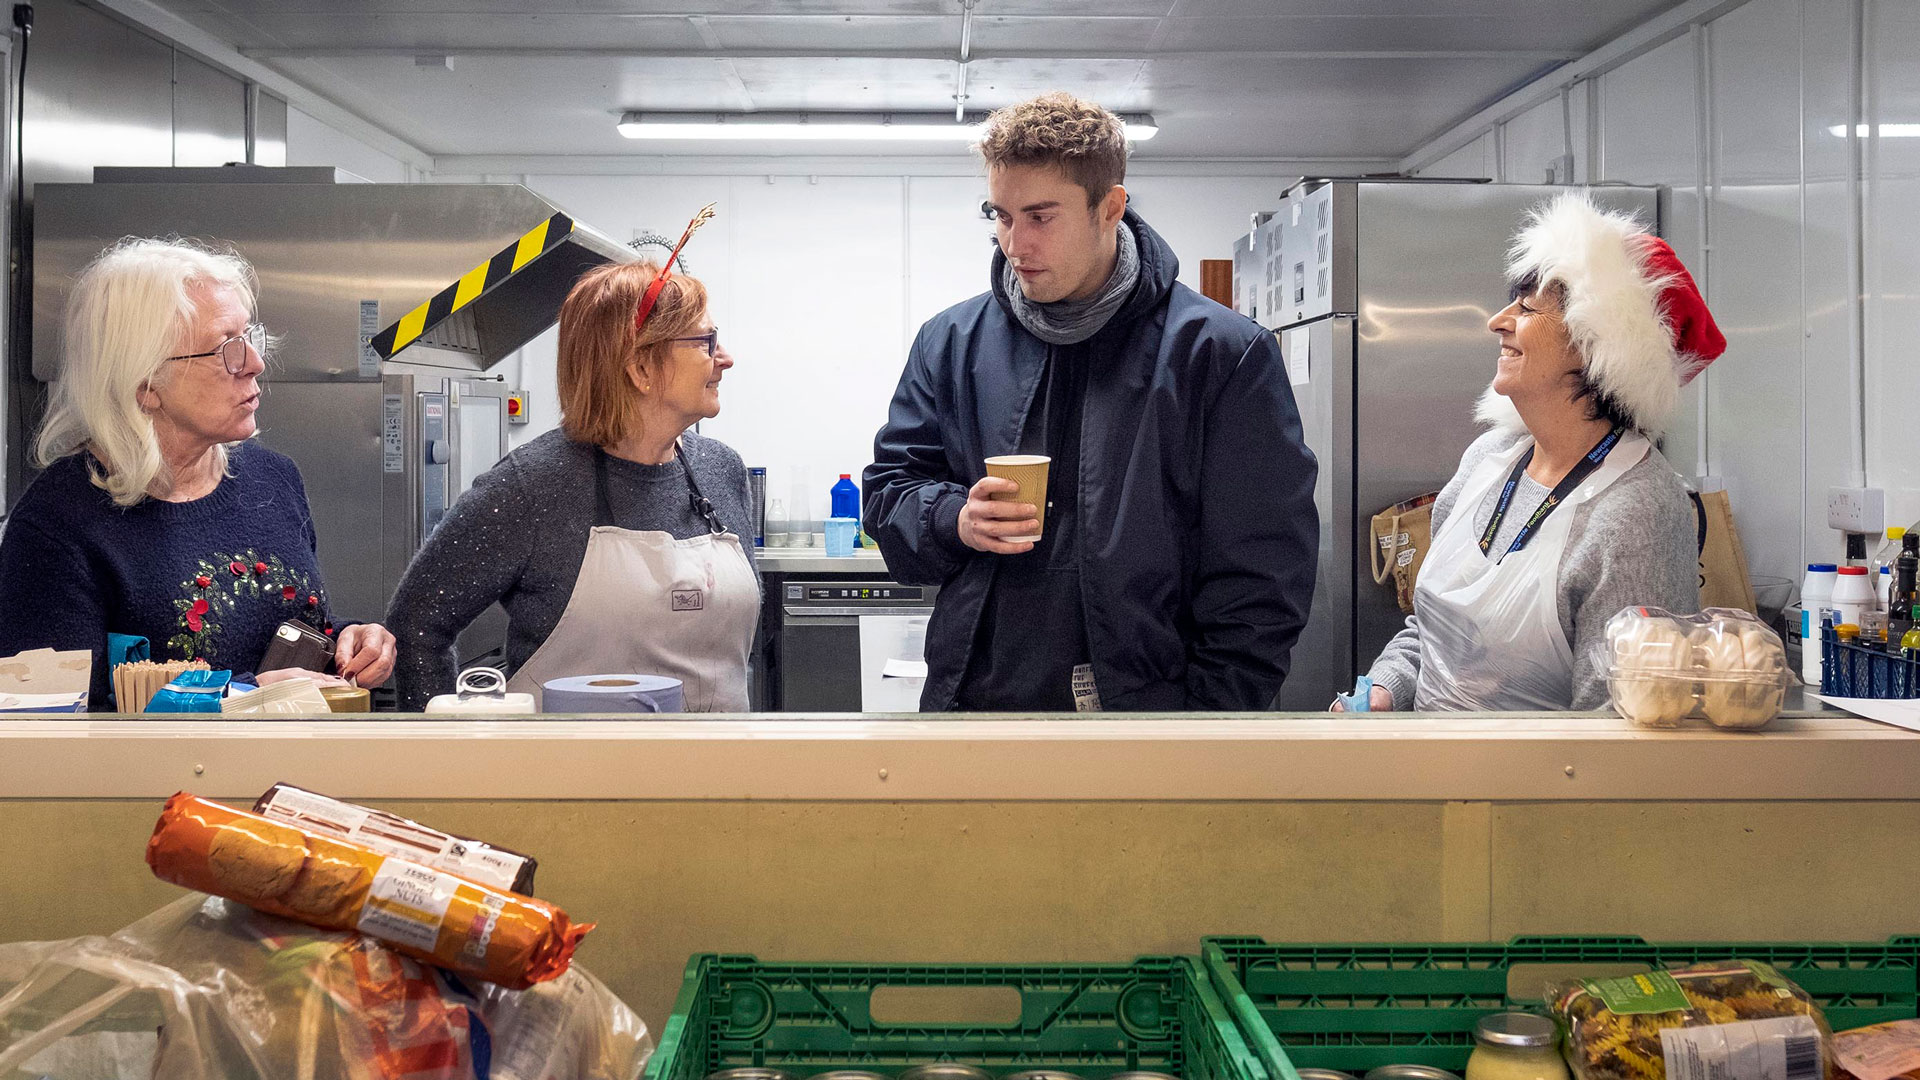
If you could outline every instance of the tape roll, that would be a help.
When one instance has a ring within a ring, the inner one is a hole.
[[[549,713],[612,713],[621,714],[676,713],[685,711],[683,684],[680,680],[662,676],[639,674],[601,674],[569,677],[551,680],[543,684],[542,711]]]

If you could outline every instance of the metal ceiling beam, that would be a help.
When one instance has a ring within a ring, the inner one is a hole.
[[[1554,97],[1574,83],[1602,75],[1686,33],[1691,25],[1704,24],[1744,4],[1748,0],[1689,0],[1632,29],[1604,45],[1498,99],[1429,139],[1399,162],[1399,172],[1410,175],[1465,146],[1489,130]]]
[[[262,47],[239,49],[240,55],[254,59],[306,60],[372,58],[410,58],[417,55],[577,60],[583,58],[639,59],[861,59],[954,61],[951,50],[931,49],[793,48],[686,48],[664,49],[607,47],[567,48],[522,46],[470,47],[442,44],[425,44],[405,47],[373,46]],[[1008,60],[1133,61],[1183,59],[1263,59],[1305,61],[1402,60],[1485,60],[1551,62],[1574,60],[1585,54],[1567,50],[1264,50],[1000,49],[974,52],[969,61]]]

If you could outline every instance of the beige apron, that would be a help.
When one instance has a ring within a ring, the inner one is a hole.
[[[513,674],[508,690],[532,693],[540,703],[543,683],[556,678],[595,674],[653,674],[682,680],[687,712],[747,712],[748,657],[760,612],[760,588],[738,537],[727,531],[697,487],[682,452],[680,458],[693,506],[708,522],[710,534],[682,540],[662,531],[615,528],[607,492],[605,451],[596,450],[596,518],[576,583],[560,621],[538,650]]]

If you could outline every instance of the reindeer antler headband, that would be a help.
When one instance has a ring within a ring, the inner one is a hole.
[[[634,320],[634,330],[636,338],[655,307],[667,281],[672,277],[673,267],[681,251],[696,231],[714,218],[716,204],[710,202],[696,213],[668,257],[660,273],[647,289],[638,306]]]

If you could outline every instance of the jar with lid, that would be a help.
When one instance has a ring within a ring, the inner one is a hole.
[[[1481,1017],[1475,1028],[1475,1048],[1468,1061],[1464,1080],[1570,1080],[1570,1073],[1558,1049],[1558,1032],[1553,1020],[1531,1013],[1500,1013]]]

